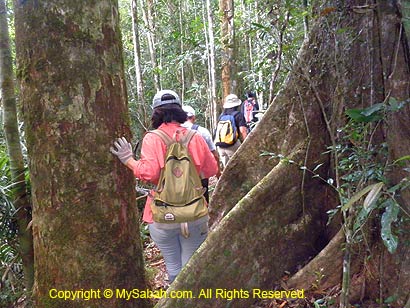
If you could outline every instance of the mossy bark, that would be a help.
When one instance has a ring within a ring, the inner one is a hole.
[[[79,290],[129,289],[145,287],[143,259],[134,189],[134,176],[109,152],[109,148],[115,138],[124,135],[130,137],[127,108],[117,1],[113,0],[89,1],[66,0],[62,1],[15,1],[16,27],[17,70],[21,86],[21,95],[30,163],[33,203],[33,229],[35,256],[34,302],[37,307],[135,307],[135,303],[114,297],[109,299],[102,297],[90,301],[80,300],[61,300],[50,298],[49,289],[74,291]],[[138,301],[138,307],[144,307],[147,303],[142,299]]]
[[[387,100],[392,95],[399,101],[409,98],[410,77],[408,43],[401,30],[400,9],[395,1],[376,1],[375,5],[362,6],[361,0],[348,2],[328,1],[321,7],[308,39],[304,43],[297,60],[282,89],[260,122],[230,161],[216,187],[211,202],[211,224],[213,231],[176,280],[169,290],[192,290],[195,297],[201,289],[213,289],[220,288],[228,290],[249,290],[256,288],[272,290],[279,282],[284,270],[294,272],[299,264],[303,264],[320,251],[340,228],[340,222],[326,228],[327,216],[326,211],[337,206],[339,201],[334,191],[326,184],[296,168],[294,163],[287,165],[259,154],[266,151],[280,154],[312,170],[320,164],[324,164],[316,171],[325,179],[336,179],[336,158],[328,154],[329,147],[337,145],[338,131],[346,122],[344,110],[355,108],[364,108]],[[398,253],[391,255],[380,244],[377,222],[373,222],[368,242],[373,258],[383,260],[380,267],[375,266],[376,272],[369,272],[362,262],[352,267],[367,274],[367,286],[362,292],[362,299],[383,298],[396,295],[395,307],[402,307],[407,299],[409,265],[407,235],[403,235]],[[409,105],[387,119],[376,131],[373,140],[379,144],[387,142],[390,150],[389,162],[409,153]],[[162,299],[157,307],[245,307],[258,298],[217,299]],[[403,171],[396,170],[390,177],[394,185],[404,176]],[[340,253],[325,253],[325,258],[340,258]],[[404,218],[401,227],[408,230],[409,224]],[[408,208],[408,191],[402,194],[407,197],[403,204]],[[371,275],[379,280],[373,282],[369,279]]]

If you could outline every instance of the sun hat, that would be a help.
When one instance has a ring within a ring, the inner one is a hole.
[[[152,109],[168,104],[177,104],[181,106],[181,102],[179,97],[177,93],[171,90],[162,90],[158,92],[154,95],[153,102]]]
[[[237,97],[238,96],[234,94],[230,94],[226,96],[225,101],[223,107],[224,108],[232,108],[241,105],[242,101]]]
[[[191,106],[185,105],[183,106],[182,107],[182,108],[186,113],[188,117],[196,116],[195,115],[195,111]]]

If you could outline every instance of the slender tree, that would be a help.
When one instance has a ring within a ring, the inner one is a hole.
[[[158,70],[158,62],[156,48],[156,44],[155,27],[153,13],[153,0],[140,0],[140,5],[143,16],[143,20],[146,28],[147,29],[146,33],[152,69],[153,73],[154,85],[158,92],[161,88],[160,76]]]
[[[277,49],[276,62],[275,68],[273,71],[269,85],[269,98],[268,103],[269,105],[272,101],[274,97],[274,86],[277,81],[281,68],[282,63],[284,39],[285,32],[287,29],[288,24],[290,16],[290,12],[288,10],[285,14],[285,19],[279,30],[278,41],[277,45],[278,45]]]
[[[207,25],[207,30],[204,32],[207,37],[208,64],[209,86],[209,106],[211,122],[211,127],[215,127],[217,120],[217,98],[216,93],[217,89],[216,80],[215,48],[214,25],[214,17],[212,8],[210,0],[206,0],[206,9],[207,23],[203,23]]]
[[[309,18],[307,13],[306,11],[304,18],[303,16],[304,32],[304,37],[307,38],[309,31]],[[308,0],[303,0],[303,7],[307,12],[308,8]]]
[[[18,226],[19,250],[23,263],[23,269],[26,289],[30,292],[32,287],[34,278],[34,261],[32,233],[29,224],[31,220],[31,201],[27,193],[27,189],[25,179],[25,170],[20,137],[20,133],[18,127],[18,121],[16,103],[13,66],[9,40],[9,33],[7,17],[7,9],[5,0],[0,0],[0,90],[3,106],[4,130],[10,163],[11,177],[12,175],[14,205],[16,209],[16,218]]]
[[[136,307],[135,302],[122,299],[118,296],[102,292],[107,289],[145,289],[144,270],[135,197],[133,175],[108,151],[115,137],[124,136],[130,138],[120,32],[118,25],[118,6],[116,0],[89,1],[65,0],[56,2],[42,1],[15,1],[16,44],[18,67],[30,165],[33,201],[33,230],[35,257],[35,281],[33,290],[35,307],[89,307],[91,302],[94,307]],[[93,302],[85,300],[86,293],[77,293],[77,300],[56,299],[59,290],[78,291],[92,291]],[[148,305],[144,299],[138,299],[138,308]]]
[[[185,51],[184,40],[186,36],[185,30],[186,31],[184,19],[184,16],[186,13],[184,2],[186,2],[187,1],[180,0],[178,3],[178,24],[180,36],[179,41],[179,51],[180,55],[183,55]],[[187,81],[185,75],[185,62],[183,57],[181,60],[180,66],[180,74],[179,72],[181,83],[181,98],[183,102],[186,89],[186,83]]]
[[[131,0],[131,11],[133,40],[134,58],[134,64],[136,81],[137,95],[137,105],[139,108],[141,116],[137,118],[144,131],[148,130],[147,128],[149,124],[145,122],[148,117],[145,100],[144,93],[144,84],[142,76],[141,58],[141,54],[139,28],[138,5],[136,0]]]
[[[235,39],[234,16],[234,0],[220,0],[220,10],[222,18],[221,23],[221,42],[222,48],[221,67],[222,71],[221,75],[222,81],[222,93],[224,97],[231,93],[234,93],[236,89],[235,72],[235,63],[234,59],[235,55]]]

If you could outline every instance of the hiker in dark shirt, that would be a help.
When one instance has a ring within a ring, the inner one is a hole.
[[[235,120],[235,124],[238,132],[239,137],[236,142],[232,145],[224,147],[220,146],[217,146],[218,151],[220,159],[225,168],[229,160],[240,146],[242,141],[246,138],[247,134],[247,127],[245,119],[243,114],[240,110],[242,101],[234,94],[229,94],[225,99],[223,107],[224,109],[222,115],[226,114],[229,115],[233,115]]]

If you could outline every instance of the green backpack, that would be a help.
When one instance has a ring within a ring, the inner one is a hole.
[[[159,181],[157,187],[154,191],[153,200],[151,207],[154,221],[162,223],[182,223],[196,220],[208,214],[208,210],[204,196],[204,189],[197,171],[188,151],[188,145],[193,136],[196,132],[189,129],[187,135],[182,137],[178,142],[170,137],[161,130],[158,129],[150,132],[159,136],[164,142],[167,147],[164,167],[161,171]]]

